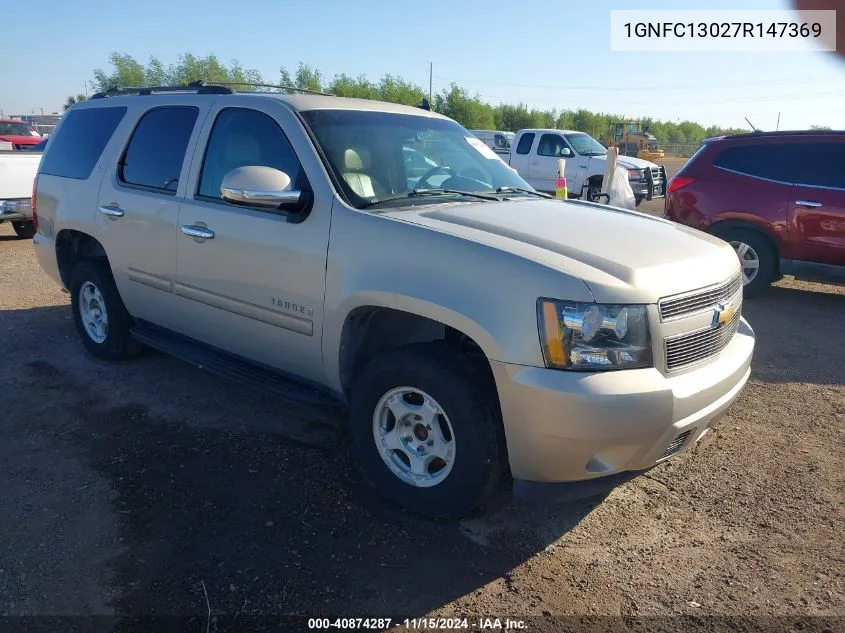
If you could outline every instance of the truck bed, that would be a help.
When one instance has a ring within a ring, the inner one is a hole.
[[[7,200],[25,198],[31,198],[33,183],[43,152],[20,150],[18,151],[0,151],[0,200]]]

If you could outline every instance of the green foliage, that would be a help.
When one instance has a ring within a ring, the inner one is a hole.
[[[442,114],[456,120],[468,129],[494,129],[496,124],[493,107],[484,102],[477,96],[472,96],[464,89],[453,83],[448,90],[444,89],[441,93],[434,95],[433,109]]]
[[[119,53],[113,53],[108,57],[113,70],[109,73],[101,69],[94,70],[94,83],[98,91],[104,91],[114,87],[126,87],[180,85],[186,85],[193,81],[263,83],[260,72],[253,69],[244,69],[236,59],[228,65],[222,62],[213,54],[203,57],[198,57],[191,54],[180,55],[177,63],[166,67],[155,57],[151,57],[145,66],[130,55]],[[243,90],[251,89],[243,86]]]
[[[810,130],[829,130],[833,129],[828,126],[820,125],[810,125]]]
[[[492,106],[455,83],[434,96],[432,106],[434,110],[454,119],[469,129],[493,129],[512,131],[527,128],[553,128],[583,131],[601,140],[608,132],[612,123],[628,119],[624,115],[593,112],[582,108],[562,111],[530,109],[524,104],[501,104]],[[264,83],[258,70],[243,68],[236,59],[225,65],[213,54],[202,57],[186,54],[180,56],[176,64],[165,66],[157,57],[151,57],[145,65],[128,54],[114,52],[109,57],[111,72],[98,69],[94,71],[94,82],[99,91],[118,86],[184,85],[193,81]],[[292,74],[285,66],[280,68],[279,84],[294,88],[334,94],[339,96],[378,100],[418,106],[427,93],[422,87],[394,76],[385,75],[376,83],[362,75],[354,76],[341,73],[329,80],[317,69],[301,62]],[[661,144],[698,144],[707,137],[746,131],[736,128],[704,127],[692,121],[672,122],[647,118],[642,121]],[[68,97],[65,110],[84,96]],[[235,87],[241,90],[268,90],[264,88]],[[811,129],[830,129],[823,126],[811,126]]]
[[[67,110],[71,107],[76,103],[86,100],[86,96],[82,94],[74,95],[69,95],[63,107],[63,110]]]

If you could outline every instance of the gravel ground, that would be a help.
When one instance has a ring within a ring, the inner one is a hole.
[[[503,494],[479,516],[459,522],[428,522],[383,506],[360,481],[339,422],[321,411],[294,408],[152,351],[128,362],[107,364],[86,356],[74,330],[67,297],[39,269],[29,242],[16,240],[8,224],[0,226],[0,433],[0,617],[0,629],[32,630],[40,621],[7,616],[102,615],[100,630],[153,630],[139,616],[195,615],[168,630],[272,630],[305,629],[254,616],[462,616],[479,628],[478,616],[521,618],[526,630],[724,630],[845,630],[845,384],[845,288],[783,280],[764,298],[746,302],[745,311],[759,338],[750,382],[738,402],[696,447],[597,498],[563,504],[529,505]],[[566,616],[608,616],[590,623]]]

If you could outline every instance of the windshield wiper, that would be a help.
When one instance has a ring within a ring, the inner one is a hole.
[[[445,195],[459,195],[493,201],[501,201],[501,198],[492,195],[481,193],[450,189],[434,188],[430,189],[416,189],[402,194],[385,197],[375,201],[367,203],[358,208],[368,208],[386,202],[417,197]]]
[[[500,194],[505,193],[523,193],[532,195],[543,198],[552,198],[552,196],[547,194],[536,191],[518,187],[506,186],[496,188],[495,192]]]

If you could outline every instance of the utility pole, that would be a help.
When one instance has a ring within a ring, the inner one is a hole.
[[[776,128],[776,131],[780,130],[779,129],[780,112],[779,111],[778,116]]]
[[[87,101],[88,98],[88,81],[86,80],[83,85],[84,89],[84,94]]]
[[[433,77],[433,63],[429,62],[430,69],[429,70],[429,102],[431,105],[432,101],[432,97]]]

